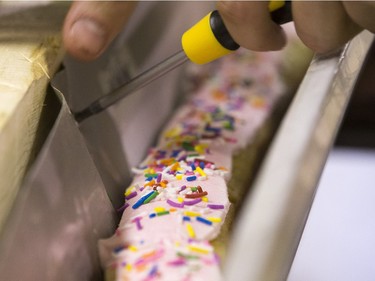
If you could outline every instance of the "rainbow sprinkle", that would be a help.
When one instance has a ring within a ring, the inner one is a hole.
[[[156,193],[156,191],[152,191],[150,192],[139,199],[132,207],[133,209],[137,209],[139,207],[143,204],[144,204],[145,200],[151,196]]]
[[[117,259],[116,263],[108,262],[111,266],[115,265],[120,271],[124,280],[164,280],[165,267],[181,267],[168,269],[180,271],[179,280],[189,281],[195,279],[195,274],[200,272],[201,268],[217,267],[218,259],[208,241],[202,241],[202,237],[210,236],[220,225],[228,208],[226,200],[221,201],[216,191],[216,183],[218,192],[224,192],[221,185],[229,174],[227,167],[221,167],[212,160],[224,156],[237,147],[238,137],[243,137],[241,129],[248,120],[246,115],[242,115],[241,109],[248,110],[257,107],[259,111],[270,104],[265,93],[256,93],[249,97],[244,95],[244,89],[252,87],[252,83],[247,77],[238,81],[232,78],[224,82],[220,80],[214,81],[212,88],[202,91],[202,95],[192,99],[190,104],[178,119],[164,135],[160,147],[150,149],[145,160],[133,169],[136,176],[132,186],[128,187],[124,193],[125,203],[117,211],[125,211],[125,221],[116,233],[121,245],[114,247],[112,255]],[[151,237],[145,238],[146,232],[133,235],[133,231],[150,231]],[[165,224],[169,227],[159,227],[161,223]],[[164,229],[169,229],[170,233],[163,233]],[[132,236],[125,235],[127,229]],[[253,93],[258,88],[251,88]],[[131,247],[124,246],[131,242]],[[140,208],[138,212],[131,210]],[[167,216],[158,220],[159,216]],[[178,241],[172,241],[176,236]],[[138,247],[138,251],[131,250]]]
[[[189,237],[191,238],[195,238],[196,235],[194,229],[190,223],[187,223],[186,225],[186,229]]]

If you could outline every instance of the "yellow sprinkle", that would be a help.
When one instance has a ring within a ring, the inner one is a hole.
[[[203,197],[202,198],[203,203],[204,202],[208,202],[208,198],[205,196]]]
[[[178,174],[177,176],[176,174],[176,179],[178,180],[182,180],[183,176],[182,174]]]
[[[195,232],[191,224],[189,222],[188,224],[187,222],[186,227],[188,234],[188,236],[191,238],[195,238]]]
[[[165,208],[163,207],[155,207],[154,210],[156,213],[160,212],[164,212],[165,210]]]
[[[212,222],[217,223],[221,222],[223,220],[219,217],[207,217],[206,219]]]
[[[127,188],[124,194],[126,196],[127,196],[133,192],[135,188],[136,187],[132,186],[128,188]]]
[[[201,176],[206,177],[207,176],[203,170],[198,166],[197,165],[196,170]]]
[[[176,241],[175,244],[176,247],[178,247],[182,244],[180,242]]]
[[[144,170],[144,174],[149,174],[154,173],[152,171],[154,170],[152,168],[148,168]]]
[[[138,248],[136,246],[132,245],[128,247],[129,250],[133,252],[139,251],[138,250]]]
[[[195,145],[194,148],[194,150],[200,154],[204,154],[205,152],[205,147],[202,145]]]
[[[252,106],[259,108],[261,108],[265,106],[266,104],[265,100],[261,97],[253,97],[250,102]]]
[[[173,164],[171,168],[172,171],[176,170],[180,168],[180,164],[177,162]]]
[[[187,216],[200,216],[201,214],[197,212],[188,211],[184,211],[184,215]]]
[[[179,203],[183,203],[184,201],[184,199],[182,197],[178,196],[177,199]]]
[[[132,269],[132,265],[130,264],[126,264],[126,266],[125,267],[127,271],[131,271]]]
[[[174,163],[175,163],[175,159],[173,158],[165,158],[167,159],[163,159],[157,162],[161,162],[159,163],[167,166],[168,166]]]
[[[173,138],[179,136],[182,130],[182,128],[180,127],[175,127],[171,129],[166,132],[165,135],[166,138]]]
[[[187,246],[189,250],[195,252],[204,254],[208,254],[210,251],[207,249],[197,246],[191,245],[189,245]]]

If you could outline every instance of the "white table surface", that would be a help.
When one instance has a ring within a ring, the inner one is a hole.
[[[345,281],[375,281],[375,154],[375,150],[334,149],[331,153],[325,167],[311,211],[289,276],[288,281],[332,281],[336,280]]]

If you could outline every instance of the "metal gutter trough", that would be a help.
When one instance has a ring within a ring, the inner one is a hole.
[[[325,57],[315,56],[275,137],[250,194],[246,199],[235,229],[226,266],[226,280],[267,281],[286,280],[311,206],[320,176],[329,152],[331,148],[352,93],[354,86],[374,37],[373,35],[365,31],[355,38],[340,51]]]

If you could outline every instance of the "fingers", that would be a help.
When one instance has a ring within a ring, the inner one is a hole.
[[[318,53],[323,53],[331,51],[341,46],[362,30],[362,28],[352,21],[345,9],[342,2],[336,1],[294,1],[292,4],[292,12],[297,34],[306,45],[314,51]]]
[[[286,43],[286,38],[282,28],[271,20],[270,13],[268,9],[268,1],[219,1],[217,4],[217,8],[229,32],[234,40],[243,47],[256,51],[268,51],[281,49]]]
[[[135,2],[123,2],[97,1],[93,2],[89,1],[74,2],[71,7],[65,20],[63,30],[63,39],[66,50],[72,55],[78,59],[87,61],[95,59],[101,54],[114,38],[122,29],[130,16],[135,6]]]
[[[343,5],[351,19],[364,29],[367,29],[372,32],[375,33],[375,2],[373,1],[343,1]]]
[[[339,47],[365,28],[375,33],[375,22],[373,18],[375,7],[375,2],[347,1],[342,2],[336,1],[292,1],[293,17],[297,32],[302,41],[315,52],[322,53],[330,51]],[[65,47],[69,53],[79,59],[88,61],[97,58],[105,49],[124,26],[131,14],[135,6],[135,2],[83,1],[73,3],[64,23],[63,36]],[[256,51],[280,50],[286,43],[286,38],[282,28],[272,21],[268,7],[268,1],[219,1],[217,7],[229,32],[237,43],[246,48]]]

